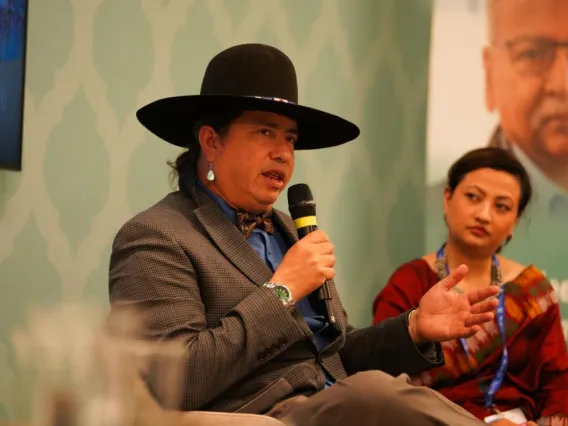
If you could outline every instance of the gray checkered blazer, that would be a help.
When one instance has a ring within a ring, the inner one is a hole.
[[[183,394],[181,406],[183,410],[208,410],[234,412],[264,413],[279,401],[298,394],[311,395],[325,388],[324,368],[337,380],[360,371],[378,369],[394,375],[402,373],[414,374],[426,369],[440,365],[442,358],[439,345],[419,349],[411,342],[407,329],[408,314],[387,320],[377,326],[354,330],[349,324],[335,287],[331,283],[332,309],[336,319],[337,336],[319,355],[309,327],[298,310],[288,311],[263,283],[271,279],[272,273],[238,230],[227,218],[215,202],[191,181],[178,192],[171,193],[155,205],[131,219],[122,227],[115,238],[110,264],[109,289],[112,311],[126,304],[140,309],[143,314],[145,337],[151,339],[177,339],[187,346]],[[276,210],[273,219],[292,244],[298,241],[292,218]],[[422,355],[429,352],[435,356]]]

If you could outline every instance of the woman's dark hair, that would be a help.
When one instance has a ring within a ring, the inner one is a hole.
[[[170,179],[172,184],[175,184],[178,177],[181,172],[190,168],[195,168],[199,159],[201,153],[201,149],[198,137],[200,129],[204,126],[211,126],[219,135],[224,136],[233,122],[242,114],[242,111],[225,111],[217,114],[203,117],[194,124],[191,138],[188,142],[187,149],[178,156],[175,161],[168,161],[168,164],[171,168]]]
[[[521,193],[517,211],[517,217],[521,217],[532,197],[532,185],[528,174],[524,167],[510,151],[495,147],[485,147],[470,151],[456,161],[449,170],[447,180],[447,185],[452,195],[458,185],[468,173],[484,168],[490,168],[496,170],[505,172],[515,177],[519,182]]]

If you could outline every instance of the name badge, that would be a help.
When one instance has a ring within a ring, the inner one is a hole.
[[[513,423],[521,426],[526,424],[528,421],[522,410],[519,408],[508,410],[508,411],[498,413],[484,418],[485,423],[491,424],[499,420],[505,419]]]

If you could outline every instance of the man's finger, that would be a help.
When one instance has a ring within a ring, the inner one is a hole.
[[[315,244],[319,243],[330,242],[329,238],[325,232],[319,229],[309,234],[305,237],[305,240]]]
[[[476,304],[482,301],[494,296],[498,294],[500,290],[497,286],[492,285],[487,287],[470,291],[467,294],[469,302],[472,305]]]
[[[472,314],[467,317],[464,323],[466,327],[471,327],[491,321],[494,319],[494,313],[492,312],[486,312],[484,313],[476,314]]]
[[[441,282],[444,287],[449,290],[456,286],[460,281],[464,278],[468,271],[467,265],[462,264],[456,268],[445,278]]]
[[[328,241],[324,242],[318,243],[317,248],[320,254],[323,255],[332,255],[334,252],[334,244]]]
[[[471,313],[475,314],[494,311],[498,304],[498,303],[497,299],[493,298],[492,299],[486,300],[483,301],[473,305],[471,309]]]
[[[331,255],[324,255],[320,256],[321,261],[324,266],[329,268],[333,268],[334,267],[336,262],[336,258],[335,256],[330,254]]]
[[[467,338],[471,337],[480,331],[481,329],[478,325],[467,328],[466,331],[459,337]]]

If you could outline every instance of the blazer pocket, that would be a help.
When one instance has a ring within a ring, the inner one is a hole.
[[[261,414],[268,411],[271,408],[279,401],[293,392],[293,388],[289,382],[284,378],[281,378],[274,383],[266,387],[256,396],[236,411],[238,413],[244,413]]]

